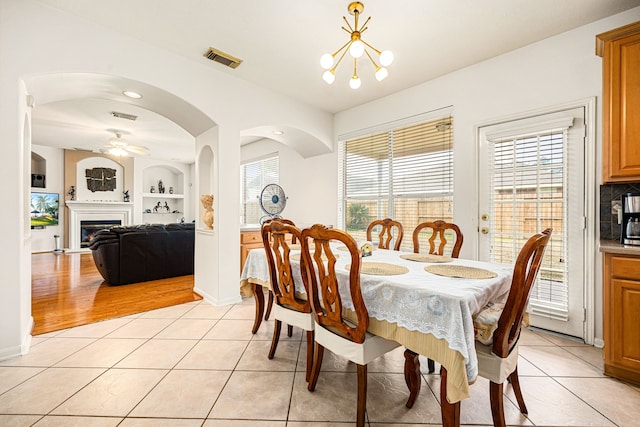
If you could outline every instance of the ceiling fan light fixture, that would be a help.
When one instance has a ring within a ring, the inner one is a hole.
[[[121,147],[116,146],[109,149],[108,152],[110,154],[119,157],[127,156],[128,155],[127,151],[126,151]]]
[[[320,58],[320,64],[325,71],[322,76],[323,80],[328,84],[332,84],[335,79],[335,71],[338,66],[347,52],[354,58],[354,68],[352,77],[350,81],[350,87],[357,90],[361,85],[361,81],[356,72],[356,60],[364,55],[366,55],[373,66],[375,71],[376,78],[379,82],[388,76],[388,71],[385,67],[389,66],[393,61],[394,57],[392,52],[388,50],[380,51],[362,39],[362,34],[368,29],[367,25],[372,17],[368,17],[361,26],[359,22],[360,14],[364,11],[364,6],[362,2],[356,1],[350,3],[347,9],[350,15],[354,16],[353,24],[352,26],[344,15],[343,20],[347,26],[340,27],[350,35],[350,39],[345,44],[332,54],[326,53]],[[379,66],[374,58],[374,56],[380,62]],[[339,55],[337,62],[333,60]]]

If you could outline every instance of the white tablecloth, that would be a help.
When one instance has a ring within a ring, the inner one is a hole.
[[[496,273],[497,277],[489,279],[468,279],[444,277],[426,272],[423,267],[434,264],[401,259],[400,255],[405,252],[382,250],[375,250],[371,256],[362,258],[362,262],[381,262],[404,266],[409,270],[406,274],[385,276],[361,274],[361,287],[365,303],[371,317],[396,324],[410,331],[417,331],[446,340],[450,348],[460,353],[464,358],[468,381],[473,382],[477,375],[477,361],[474,342],[473,316],[477,313],[490,301],[499,301],[505,299],[511,283],[513,266],[462,259],[453,259],[450,264],[482,268]],[[243,281],[254,279],[269,283],[269,273],[264,249],[255,249],[249,252],[241,277]],[[345,267],[351,261],[348,251],[335,251],[339,256],[335,267],[339,277],[345,277],[339,283],[346,283],[348,272]],[[300,277],[298,262],[293,261],[294,277]],[[353,309],[352,303],[348,300],[343,302],[346,308]],[[303,286],[299,279],[297,285]]]

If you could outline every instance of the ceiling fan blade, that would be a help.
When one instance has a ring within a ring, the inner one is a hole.
[[[146,147],[140,146],[135,146],[129,145],[125,147],[124,146],[125,151],[131,152],[131,153],[139,155],[148,155],[150,154],[150,150]]]

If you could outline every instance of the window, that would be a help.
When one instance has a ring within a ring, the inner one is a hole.
[[[373,219],[390,217],[402,223],[405,233],[401,250],[412,250],[411,234],[416,226],[422,222],[440,219],[451,222],[453,218],[453,118],[449,115],[416,124],[400,126],[368,135],[339,141],[339,215],[341,226],[357,240],[365,240],[367,226]]]
[[[279,184],[279,158],[274,156],[241,165],[241,174],[240,178],[241,182],[241,224],[260,224],[260,218],[266,214],[261,210],[259,202],[259,197],[263,188],[268,184]]]

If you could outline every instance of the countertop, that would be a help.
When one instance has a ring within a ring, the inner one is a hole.
[[[243,225],[240,227],[240,231],[243,232],[261,231],[261,225],[259,224],[246,224],[248,225]]]
[[[599,249],[600,252],[630,255],[636,255],[640,256],[640,246],[636,246],[622,245],[619,241],[615,240],[600,240]]]

